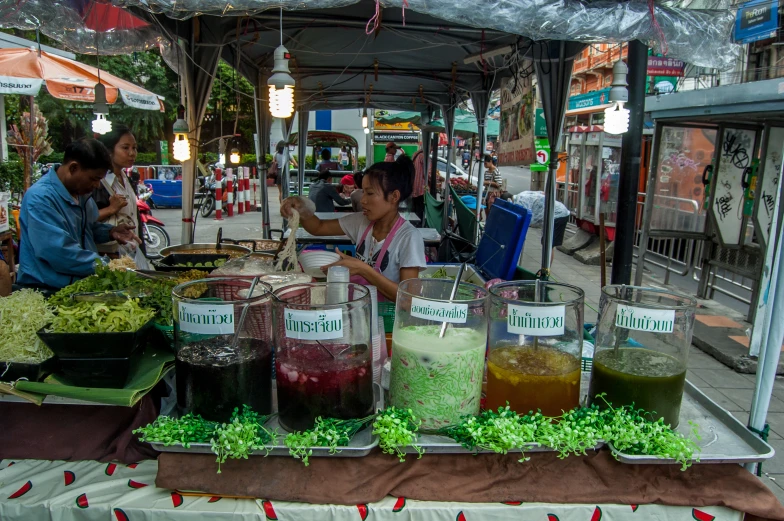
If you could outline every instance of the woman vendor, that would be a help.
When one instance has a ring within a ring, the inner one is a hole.
[[[365,173],[362,179],[361,213],[353,213],[339,219],[322,220],[314,215],[315,210],[311,202],[301,197],[291,197],[284,200],[281,210],[282,217],[291,218],[293,208],[299,212],[301,225],[311,234],[317,236],[347,235],[356,246],[356,258],[339,253],[341,259],[328,267],[338,265],[350,268],[352,282],[376,286],[381,296],[392,301],[396,300],[398,282],[418,276],[420,270],[427,266],[424,251],[424,242],[417,228],[398,214],[398,205],[412,194],[413,164],[408,156],[401,156],[394,162],[382,162],[372,165]]]
[[[93,198],[99,210],[99,222],[115,225],[120,224],[133,224],[138,230],[142,230],[139,216],[135,192],[128,176],[124,173],[124,169],[129,169],[134,165],[137,154],[137,143],[129,128],[123,125],[115,125],[112,131],[98,138],[109,152],[112,167],[101,181],[101,185],[93,191]],[[97,244],[98,252],[117,256],[119,249],[119,244],[115,241]]]

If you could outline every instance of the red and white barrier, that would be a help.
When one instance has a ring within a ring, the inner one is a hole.
[[[215,176],[216,181],[215,206],[215,220],[223,220],[222,215],[222,173],[221,169],[215,169],[216,178]]]
[[[231,218],[234,214],[234,176],[233,169],[226,169],[227,175],[227,217]]]
[[[250,213],[251,209],[251,205],[250,200],[251,196],[250,191],[250,167],[243,167],[243,172],[245,195],[245,211]]]

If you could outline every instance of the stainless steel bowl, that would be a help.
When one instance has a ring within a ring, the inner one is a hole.
[[[215,250],[215,243],[194,243],[192,244],[185,244],[167,247],[160,250],[160,255],[164,257],[171,254],[178,253],[188,253],[194,250],[210,249]],[[222,244],[221,249],[227,253],[230,251],[233,252],[240,252],[244,255],[251,253],[250,249],[242,246],[227,244]]]

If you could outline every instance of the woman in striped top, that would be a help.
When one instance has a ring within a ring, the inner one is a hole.
[[[484,179],[484,185],[486,193],[485,204],[487,207],[486,213],[489,213],[491,207],[496,198],[500,197],[502,189],[502,178],[498,169],[493,163],[491,154],[484,154],[484,166],[485,170]]]

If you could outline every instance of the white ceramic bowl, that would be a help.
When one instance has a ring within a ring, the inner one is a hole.
[[[305,272],[308,273],[313,269],[317,269],[328,265],[338,261],[341,257],[336,253],[323,250],[312,250],[301,253],[298,257],[300,264]]]

